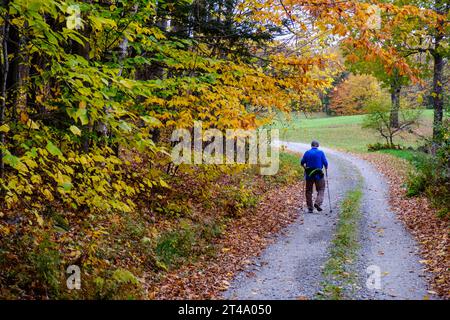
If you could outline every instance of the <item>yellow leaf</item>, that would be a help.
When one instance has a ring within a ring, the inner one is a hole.
[[[36,219],[39,225],[40,226],[42,227],[44,223],[44,221],[42,217],[36,212],[34,212],[34,214],[36,217]]]
[[[7,227],[0,226],[1,233],[5,235],[8,235],[10,233],[10,229]]]
[[[29,118],[26,124],[28,128],[36,130],[39,129],[39,125],[35,122],[30,119]]]
[[[42,192],[46,198],[50,201],[53,201],[54,199],[53,195],[52,194],[48,189],[44,189]]]
[[[74,135],[81,136],[81,130],[77,127],[73,125],[70,128],[70,130]]]
[[[94,161],[99,162],[104,162],[105,160],[105,158],[103,156],[99,155],[94,155],[93,158]]]
[[[161,186],[166,188],[170,188],[170,187],[164,180],[160,179],[160,181],[159,181]]]
[[[5,132],[5,133],[9,132],[10,129],[8,125],[6,124],[2,124],[4,125],[0,126],[0,132]]]

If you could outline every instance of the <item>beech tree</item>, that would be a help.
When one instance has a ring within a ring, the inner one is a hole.
[[[351,74],[333,89],[330,95],[330,105],[329,107],[331,112],[338,115],[345,115],[362,114],[367,112],[365,108],[368,102],[375,99],[380,99],[386,96],[387,93],[383,91],[380,84],[376,78],[370,75],[357,75]]]

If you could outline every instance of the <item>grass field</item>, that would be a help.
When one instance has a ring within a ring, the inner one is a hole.
[[[425,156],[425,154],[421,152],[410,150],[381,150],[380,153],[389,154],[394,156],[408,161],[413,164],[419,160],[420,160],[420,158]]]
[[[384,140],[378,136],[376,132],[361,128],[364,117],[363,115],[349,116],[327,117],[322,114],[314,114],[307,117],[303,114],[291,114],[290,119],[281,115],[274,123],[272,127],[280,129],[280,139],[289,141],[310,143],[309,142],[314,139],[318,140],[322,146],[337,149],[355,152],[366,152],[368,144],[379,142],[384,142]],[[421,135],[431,136],[433,112],[432,110],[425,110],[421,116],[420,125],[418,129]],[[407,147],[409,146],[416,147],[421,144],[421,139],[415,135],[409,134],[404,134],[395,139],[395,143]]]

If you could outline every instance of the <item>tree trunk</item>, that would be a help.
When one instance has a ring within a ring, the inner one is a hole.
[[[5,119],[6,106],[7,98],[7,85],[9,70],[8,44],[9,32],[10,25],[9,24],[9,16],[6,12],[4,19],[4,23],[2,33],[3,38],[2,41],[2,58],[3,62],[1,68],[1,89],[0,119],[0,126],[4,125]],[[5,136],[3,132],[0,132],[0,178],[3,178],[4,170],[4,166],[3,155],[4,157],[3,149],[5,145]],[[9,4],[9,0],[3,1],[3,5],[7,8]]]
[[[16,99],[16,108],[15,110],[20,120],[23,121],[28,117],[27,111],[28,101],[28,93],[30,82],[30,64],[29,66],[30,57],[28,53],[25,49],[26,41],[24,37],[20,37],[20,41],[19,52],[20,58],[18,72],[19,72],[18,79],[18,89]]]
[[[390,148],[394,148],[393,137],[392,133],[391,135],[390,133],[389,140],[389,146]]]
[[[390,124],[391,128],[398,128],[399,126],[399,114],[400,104],[401,84],[398,73],[397,71],[393,71],[395,72],[394,78],[391,82],[391,105]]]
[[[72,47],[72,52],[82,57],[86,60],[88,61],[90,60],[89,55],[90,49],[90,45],[89,41],[87,41],[82,44],[81,44],[77,42],[73,42]],[[82,148],[85,153],[88,153],[90,148],[91,141],[90,137],[90,133],[94,130],[93,124],[89,122],[89,124],[83,126],[83,131],[85,132],[89,132],[89,134],[84,134],[82,137]],[[84,31],[88,34],[92,31],[88,28]]]
[[[440,135],[443,118],[443,107],[444,103],[443,98],[443,80],[444,60],[441,54],[435,51],[434,58],[433,86],[432,100],[433,102],[434,115],[433,128],[433,141],[437,141],[439,139]]]
[[[444,103],[443,98],[443,79],[444,61],[442,49],[445,32],[444,24],[444,20],[439,20],[438,25],[435,30],[434,43],[434,49],[432,54],[434,59],[433,82],[433,88],[432,97],[434,113],[433,128],[433,141],[439,141],[441,134],[441,130],[443,118],[443,107]],[[439,0],[435,0],[435,10],[440,14],[444,15],[448,14],[449,6],[448,1]]]
[[[9,64],[6,87],[7,98],[6,101],[6,109],[10,111],[12,120],[17,120],[17,102],[19,94],[20,72],[20,38],[18,30],[15,26],[10,25],[7,40],[7,45],[8,55],[12,56],[10,60]]]

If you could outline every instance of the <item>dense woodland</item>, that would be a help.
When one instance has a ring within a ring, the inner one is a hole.
[[[367,1],[291,0],[109,0],[74,1],[58,0],[2,0],[0,11],[0,103],[0,298],[150,298],[162,275],[181,264],[184,258],[212,254],[214,241],[234,219],[256,204],[261,192],[285,185],[300,177],[294,156],[284,153],[279,176],[259,177],[252,166],[174,166],[170,159],[171,133],[176,128],[192,129],[194,121],[200,120],[205,128],[227,129],[231,128],[254,129],[267,125],[281,112],[322,110],[327,99],[338,115],[365,111],[356,101],[352,106],[336,95],[348,96],[345,90],[333,91],[347,81],[358,81],[359,74],[370,75],[372,82],[361,88],[389,100],[391,127],[399,127],[400,93],[414,85],[422,89],[419,105],[434,109],[433,137],[428,142],[444,173],[449,167],[449,125],[444,116],[448,101],[448,74],[445,67],[449,56],[449,3],[444,0],[404,0],[378,1],[382,20],[379,28],[368,24],[373,14]],[[85,284],[80,292],[68,293],[64,286],[65,268],[73,263],[82,266]],[[449,183],[439,176],[445,194]]]

